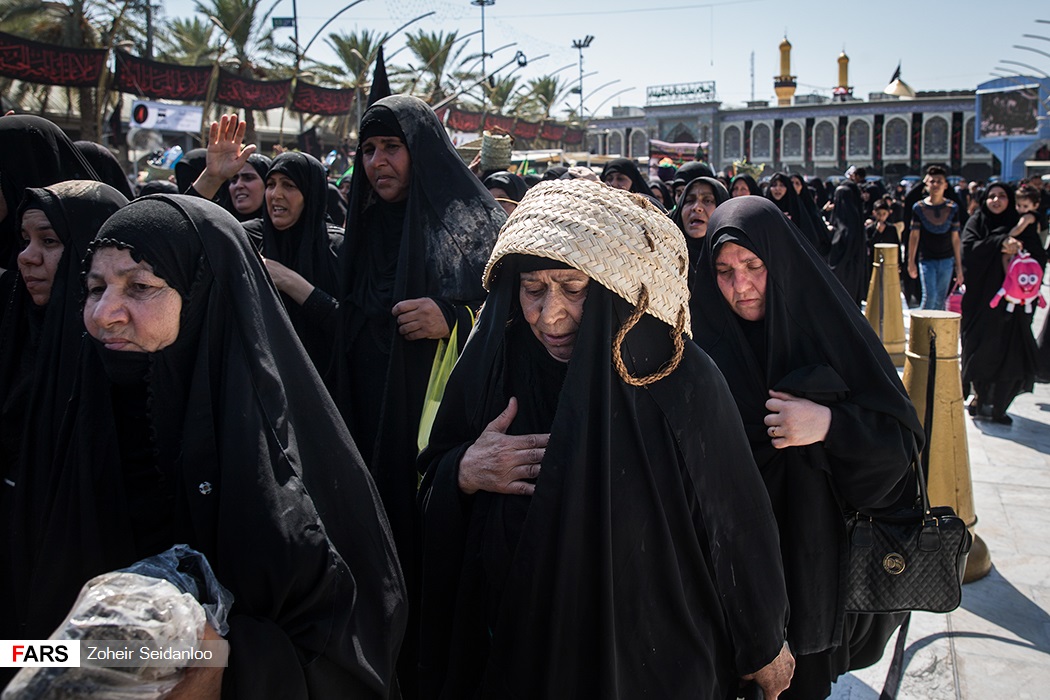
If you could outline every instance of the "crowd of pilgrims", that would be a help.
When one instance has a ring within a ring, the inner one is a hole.
[[[60,625],[84,581],[184,542],[204,554],[235,599],[229,620],[230,666],[190,671],[171,697],[538,698],[824,698],[838,675],[877,662],[903,617],[845,611],[846,514],[891,512],[916,500],[913,458],[923,445],[923,429],[890,359],[862,313],[875,242],[902,245],[902,285],[911,304],[944,304],[935,250],[949,252],[943,284],[963,281],[963,371],[975,416],[1004,421],[1010,400],[1050,371],[1050,339],[1038,347],[1028,314],[990,307],[1009,257],[1023,250],[1045,264],[1046,195],[1001,183],[952,189],[936,167],[910,192],[888,192],[856,171],[835,186],[797,174],[717,176],[702,162],[664,169],[651,181],[627,158],[602,169],[552,167],[541,176],[475,172],[462,161],[430,107],[416,98],[391,95],[366,109],[347,191],[336,191],[318,159],[295,151],[268,158],[241,144],[245,126],[232,116],[213,124],[207,147],[190,152],[176,166],[177,183],[149,183],[134,197],[120,166],[106,148],[72,141],[44,118],[17,115],[0,117],[0,469],[0,639],[45,639]],[[460,358],[450,376],[439,370],[449,355]],[[945,237],[926,248],[927,230]]]

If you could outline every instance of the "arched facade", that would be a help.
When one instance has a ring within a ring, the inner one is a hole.
[[[735,126],[728,126],[723,132],[723,157],[727,159],[738,159],[742,157],[741,140],[741,132],[739,127]]]
[[[610,155],[616,154],[621,155],[625,155],[623,137],[619,131],[613,131],[609,133],[607,140],[607,148],[606,153]]]
[[[925,120],[923,126],[923,158],[946,158],[949,154],[949,136],[950,132],[949,123],[946,119],[940,116],[934,116]]]
[[[763,160],[768,160],[772,158],[771,131],[769,125],[762,123],[758,123],[752,128],[751,137],[751,161],[756,162]]]
[[[814,140],[813,155],[815,160],[823,159],[828,160],[835,158],[836,144],[836,129],[834,124],[826,119],[817,123],[814,130]]]
[[[847,157],[854,158],[860,157],[864,158],[869,157],[871,153],[871,126],[865,119],[854,119],[849,124],[847,132]]]
[[[782,158],[786,160],[799,159],[803,158],[803,135],[802,126],[796,122],[789,122],[783,125],[781,135],[781,142]]]
[[[630,157],[637,157],[648,154],[649,144],[649,140],[644,130],[635,128],[632,132],[630,138]]]
[[[884,145],[883,152],[885,158],[892,158],[896,157],[907,158],[909,151],[909,126],[907,121],[900,117],[892,117],[886,121],[884,129]]]

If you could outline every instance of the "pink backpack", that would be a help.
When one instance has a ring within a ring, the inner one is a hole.
[[[1008,265],[1003,285],[989,303],[990,307],[995,308],[1004,297],[1008,303],[1007,312],[1013,312],[1016,306],[1023,304],[1025,313],[1033,313],[1032,300],[1038,300],[1038,307],[1046,307],[1047,303],[1040,293],[1040,287],[1043,275],[1043,268],[1027,252],[1021,251],[1013,257]]]

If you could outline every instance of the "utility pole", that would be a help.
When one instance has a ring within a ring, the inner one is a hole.
[[[582,123],[584,118],[583,111],[583,49],[589,47],[594,38],[592,35],[586,35],[584,39],[580,40],[574,40],[572,46],[578,50],[579,54],[579,85],[580,103],[579,107],[578,120]]]
[[[488,75],[486,71],[486,60],[487,56],[485,40],[485,7],[494,5],[495,0],[472,0],[471,4],[480,7],[481,11],[481,33],[482,55],[481,59],[482,65],[482,72],[484,80],[482,87],[482,112],[485,113],[487,101],[488,79]]]

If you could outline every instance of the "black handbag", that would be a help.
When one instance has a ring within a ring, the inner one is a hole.
[[[961,583],[972,541],[966,525],[950,506],[931,507],[920,457],[917,453],[913,465],[917,477],[919,496],[916,506],[886,515],[872,516],[857,513],[848,519],[849,564],[846,611],[862,613],[889,613],[919,610],[946,614],[961,604]],[[936,360],[935,334],[931,334],[925,422],[927,438],[922,457],[928,465]]]

